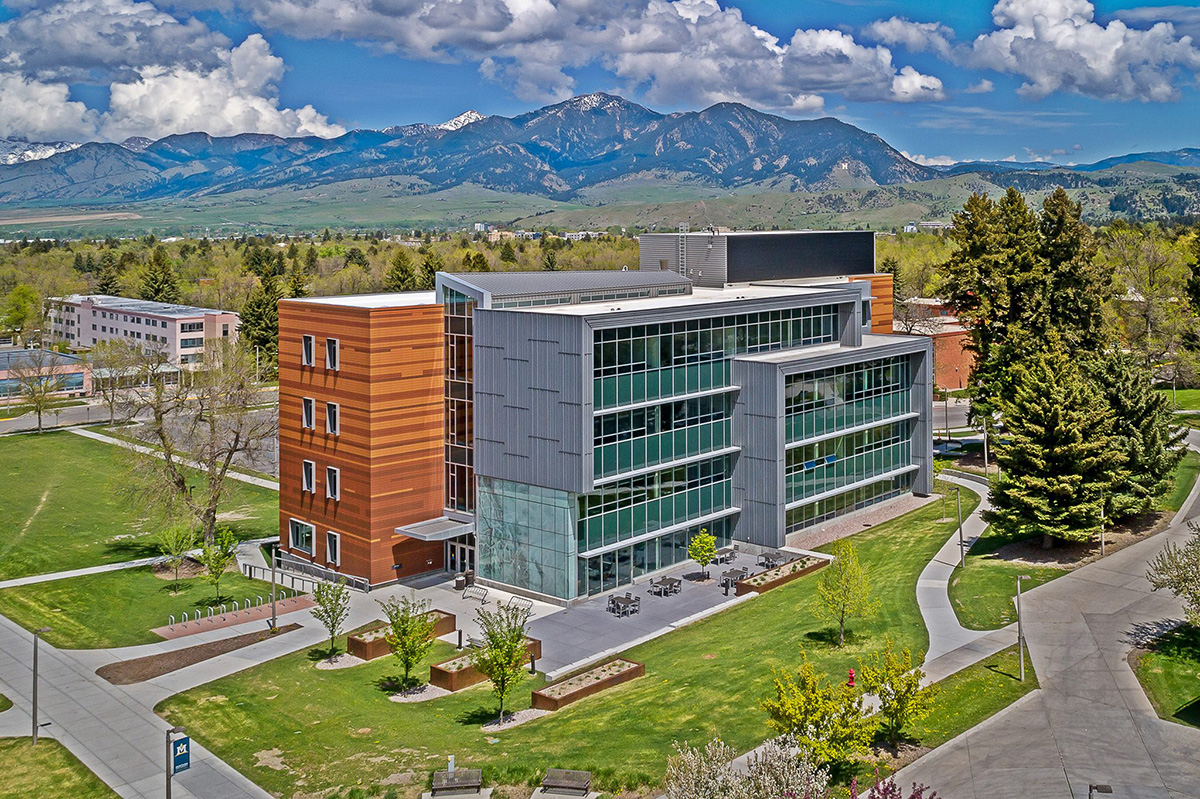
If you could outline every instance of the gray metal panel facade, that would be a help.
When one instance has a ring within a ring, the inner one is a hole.
[[[733,424],[735,442],[743,448],[735,465],[733,481],[734,503],[742,509],[734,534],[735,539],[767,547],[782,546],[781,533],[784,526],[784,492],[785,424],[783,410],[783,381],[777,364],[735,360],[732,369],[732,380],[742,386],[735,405]]]
[[[640,270],[653,272],[661,270],[661,262],[666,261],[670,271],[685,274],[695,285],[712,288],[725,287],[727,271],[727,236],[702,232],[683,234],[685,241],[685,272],[680,272],[679,251],[680,234],[646,234],[639,236]]]
[[[592,449],[591,336],[585,319],[577,317],[509,311],[477,309],[474,318],[475,392],[475,470],[478,475],[580,494],[590,489],[592,479]]]

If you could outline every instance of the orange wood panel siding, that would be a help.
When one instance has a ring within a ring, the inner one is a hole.
[[[395,535],[394,527],[435,517],[442,513],[443,435],[442,306],[428,305],[373,309],[284,301],[279,303],[280,335],[280,542],[286,550],[291,517],[315,525],[313,561],[326,566],[325,532],[341,533],[341,571],[378,583],[443,567],[443,547]],[[326,466],[341,468],[341,500],[326,500]],[[316,464],[315,493],[301,492],[301,462],[307,458]],[[340,404],[340,436],[325,434],[327,401]],[[325,369],[325,341],[329,337],[340,341],[339,370]],[[315,430],[301,429],[301,402],[306,396],[315,399]],[[315,336],[315,366],[301,367],[302,335]]]
[[[878,274],[850,277],[851,281],[869,280],[871,284],[871,294],[873,298],[871,302],[871,332],[877,334],[889,334],[893,333],[894,301],[893,276],[887,272]]]

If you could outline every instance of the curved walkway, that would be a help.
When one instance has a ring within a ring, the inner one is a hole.
[[[1033,799],[1087,796],[1089,784],[1110,784],[1115,796],[1162,799],[1200,796],[1200,731],[1158,718],[1127,661],[1130,651],[1145,637],[1182,620],[1181,603],[1167,592],[1152,592],[1145,576],[1146,565],[1168,541],[1181,542],[1191,534],[1187,523],[1198,515],[1199,481],[1167,530],[1023,594],[1024,633],[1041,688],[899,772],[897,784],[926,783],[945,799],[989,799],[1003,795]]]

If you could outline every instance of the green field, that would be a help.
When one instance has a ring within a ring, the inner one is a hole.
[[[0,437],[0,580],[157,556],[159,552],[153,541],[156,530],[132,508],[121,490],[130,454],[122,448],[86,439],[68,432]],[[223,518],[241,540],[278,534],[278,495],[273,491],[230,480],[229,492],[222,508]]]
[[[1200,389],[1178,389],[1173,392],[1170,388],[1159,389],[1164,395],[1173,400],[1177,408],[1181,410],[1189,410],[1193,411],[1200,410]]]
[[[1200,728],[1200,629],[1185,625],[1158,638],[1137,660],[1135,669],[1138,679],[1159,716],[1164,719]]]
[[[0,712],[3,712],[11,708],[13,705],[12,701],[7,697],[0,693]]]
[[[199,610],[205,615],[207,607],[216,605],[213,587],[199,578],[181,579],[178,594],[174,594],[174,581],[155,577],[150,567],[140,567],[0,590],[0,613],[30,630],[49,625],[53,629],[44,635],[45,640],[56,647],[82,649],[124,647],[163,640],[149,630],[167,625],[170,613],[180,622],[183,613]],[[270,584],[248,579],[231,571],[221,579],[222,601],[228,604],[237,599],[244,607],[245,600],[269,594]]]
[[[1014,563],[999,557],[999,550],[1014,541],[989,527],[967,554],[965,567],[956,570],[950,582],[949,597],[961,624],[968,629],[979,630],[998,629],[1016,621],[1014,598],[1016,591],[1016,577],[1024,573],[1032,578],[1024,583],[1023,590],[1028,590],[1068,573],[1068,569]],[[1158,501],[1158,507],[1165,511],[1178,511],[1190,492],[1200,470],[1200,454],[1188,451],[1175,471],[1172,488]]]
[[[28,738],[0,738],[0,770],[5,776],[0,782],[0,799],[26,799],[33,797],[72,799],[115,799],[118,795],[104,784],[99,778],[55,740],[42,738],[35,747]]]
[[[588,768],[605,790],[658,784],[675,739],[699,743],[716,734],[742,751],[753,747],[770,735],[758,703],[770,689],[772,668],[793,668],[802,645],[818,668],[840,681],[860,657],[881,647],[885,633],[919,654],[928,642],[915,597],[917,575],[954,529],[954,523],[936,523],[940,509],[934,503],[854,536],[884,609],[873,621],[851,623],[848,646],[839,650],[829,643],[834,633],[810,614],[817,577],[803,578],[715,616],[628,651],[625,656],[647,665],[647,676],[508,731],[488,735],[479,726],[497,712],[491,694],[484,685],[426,703],[394,704],[386,699],[386,681],[398,668],[386,659],[346,670],[316,671],[312,665],[326,647],[286,656],[171,698],[158,708],[171,723],[184,724],[198,740],[271,792],[286,796],[348,785],[377,783],[410,770],[423,780],[453,752],[462,766],[483,767],[489,782],[523,784],[546,767]],[[928,734],[946,735],[957,722],[946,718]],[[439,643],[429,662],[447,658],[452,650]],[[514,708],[528,707],[529,690],[521,689]],[[282,762],[282,769],[263,766],[259,755]],[[972,510],[978,499],[966,493],[963,512]],[[960,704],[947,691],[946,708]]]

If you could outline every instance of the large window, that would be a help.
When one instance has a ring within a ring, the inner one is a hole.
[[[731,419],[733,403],[731,394],[723,393],[600,415],[594,418],[594,474],[598,479],[659,464],[699,456],[705,453],[726,448],[732,445]]]
[[[475,508],[475,495],[473,461],[473,314],[476,303],[473,299],[457,291],[446,289],[444,293],[444,379],[445,503],[445,507],[464,512],[473,512]]]
[[[911,439],[910,422],[902,421],[794,447],[787,451],[785,471],[785,502],[789,503],[824,493],[911,465]]]
[[[311,556],[313,549],[314,527],[315,526],[292,518],[289,523],[289,536],[290,548],[301,551]]]
[[[198,348],[203,346],[203,337],[195,337],[193,338],[184,338],[180,339],[180,348]]]
[[[887,478],[846,491],[842,493],[790,509],[785,514],[785,532],[789,534],[808,528],[832,518],[878,503],[907,492],[912,489],[913,471],[893,478]]]
[[[787,419],[787,441],[793,442],[906,414],[912,410],[910,394],[912,380],[909,356],[896,356],[863,363],[843,366],[788,376],[785,385],[785,412]]]
[[[576,596],[587,596],[614,589],[621,585],[628,585],[645,574],[670,567],[687,560],[687,548],[691,537],[704,530],[716,537],[718,546],[727,546],[731,539],[732,517],[725,517],[711,522],[682,529],[593,556],[578,559]]]
[[[578,500],[578,548],[581,552],[599,548],[652,531],[718,512],[728,508],[732,501],[732,458],[726,455],[620,480],[599,487],[592,493],[580,496]]]
[[[705,392],[729,385],[729,360],[738,355],[835,342],[838,337],[838,308],[835,304],[818,306],[600,330],[595,332],[593,348],[594,404],[597,409],[610,408],[676,395]]]
[[[180,333],[189,333],[202,332],[204,328],[203,322],[189,322],[180,324]]]

